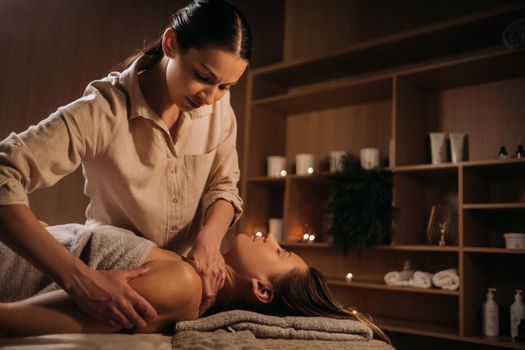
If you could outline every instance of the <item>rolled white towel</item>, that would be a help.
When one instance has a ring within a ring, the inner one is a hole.
[[[450,268],[446,270],[440,271],[435,274],[432,280],[433,284],[437,287],[448,290],[457,290],[459,287],[459,278],[458,274],[457,269]]]
[[[426,272],[422,271],[416,271],[414,274],[413,278],[409,281],[409,285],[413,287],[422,288],[429,288],[432,286],[432,282],[433,274],[431,273]]]
[[[387,285],[398,286],[403,285],[407,285],[407,283],[413,275],[415,273],[411,270],[405,270],[403,271],[392,271],[387,273],[384,277],[385,282]]]

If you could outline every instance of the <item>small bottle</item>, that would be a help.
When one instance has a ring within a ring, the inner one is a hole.
[[[524,148],[522,144],[519,144],[515,153],[515,157],[518,158],[524,158],[525,156],[525,152]]]
[[[500,157],[498,158],[508,158],[508,154],[505,146],[501,146],[499,152],[498,156]]]
[[[514,297],[515,302],[511,305],[510,310],[511,335],[512,339],[513,338],[517,337],[518,333],[518,327],[522,319],[525,319],[525,310],[524,306],[522,302],[522,290],[516,289]]]
[[[499,332],[499,312],[497,303],[494,300],[494,292],[497,290],[494,288],[488,288],[487,298],[482,307],[483,325],[483,334],[486,336],[498,336]]]

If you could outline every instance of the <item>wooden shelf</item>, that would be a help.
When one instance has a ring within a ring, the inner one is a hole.
[[[415,62],[419,62],[440,56],[446,56],[462,52],[472,51],[491,46],[501,46],[500,33],[511,20],[519,18],[523,13],[525,5],[518,3],[453,19],[363,42],[351,45],[340,50],[323,55],[299,59],[284,63],[279,63],[252,70],[252,75],[283,87],[290,87],[362,73]],[[463,45],[449,45],[454,42],[461,42]]]
[[[304,249],[302,248],[317,249],[325,249],[330,248],[332,247],[330,243],[323,242],[319,243],[312,243],[292,242],[281,242],[281,246],[288,248],[297,248]]]
[[[427,91],[438,91],[456,88],[464,86],[486,83],[500,80],[520,77],[525,75],[525,67],[518,62],[525,60],[525,50],[514,50],[502,48],[479,53],[469,57],[462,57],[455,60],[446,60],[438,62],[433,65],[413,69],[412,71],[400,72],[398,77],[411,82],[416,85],[421,89]]]
[[[484,345],[495,346],[500,348],[511,349],[525,349],[525,343],[520,343],[513,340],[509,337],[488,337],[480,335],[481,336],[471,336],[465,337],[465,341],[466,340],[472,343],[482,344]]]
[[[465,210],[490,210],[513,209],[525,209],[525,203],[466,203],[468,204],[463,204],[462,208]]]
[[[325,109],[368,102],[391,99],[392,93],[392,77],[386,77],[388,78],[376,79],[355,80],[350,82],[346,82],[325,88],[321,87],[311,91],[292,93],[257,99],[252,102],[252,107],[262,107],[286,114],[295,114],[308,111]]]
[[[395,332],[399,332],[417,335],[435,337],[456,340],[463,340],[459,336],[459,332],[457,328],[447,325],[437,324],[425,322],[406,320],[387,317],[375,316],[374,319],[379,321],[382,325],[384,330]]]
[[[497,159],[477,160],[466,161],[454,163],[448,162],[440,164],[421,164],[397,166],[391,169],[394,173],[426,171],[437,171],[445,169],[454,169],[462,167],[469,168],[474,168],[478,167],[483,168],[493,167],[499,170],[502,167],[509,167],[507,166],[516,167],[525,167],[525,158],[495,158]]]
[[[335,286],[341,286],[351,288],[357,288],[372,289],[390,291],[415,293],[430,294],[438,295],[459,296],[460,292],[456,291],[445,290],[434,288],[417,288],[413,287],[391,286],[385,284],[380,282],[360,282],[355,280],[348,282],[343,279],[331,278],[327,278],[327,284]]]
[[[347,305],[360,305],[392,331],[513,349],[520,347],[504,336],[496,339],[468,335],[479,333],[479,308],[483,300],[485,287],[496,286],[501,295],[510,295],[514,288],[524,288],[510,267],[522,264],[525,250],[503,249],[502,232],[520,232],[525,226],[525,159],[490,159],[502,144],[513,147],[523,142],[525,103],[521,92],[525,86],[525,49],[513,50],[503,47],[500,33],[511,21],[525,16],[525,1],[346,46],[337,51],[275,64],[252,70],[249,75],[245,130],[244,174],[253,175],[265,174],[266,156],[283,153],[290,162],[295,154],[305,152],[314,154],[318,169],[327,170],[329,151],[340,150],[355,154],[363,147],[379,147],[382,156],[392,155],[393,203],[397,211],[392,233],[392,244],[351,251],[344,257],[325,241],[329,216],[325,216],[324,205],[330,196],[328,185],[334,175],[323,172],[308,176],[291,174],[283,178],[252,177],[244,178],[243,186],[247,204],[244,228],[266,221],[270,217],[282,217],[284,221],[284,246],[294,251],[329,278],[328,282],[336,297]],[[401,267],[407,258],[415,268],[425,271],[438,271],[451,267],[457,268],[462,276],[460,291],[406,287],[388,286],[381,279],[385,271]],[[450,205],[457,213],[458,245],[441,247],[426,244],[425,234],[431,207],[436,204]],[[468,134],[466,149],[471,160],[456,163],[430,164],[429,133],[435,131],[449,133],[459,131]],[[306,222],[320,234],[317,243],[299,242]],[[347,270],[354,273],[354,280],[348,283],[342,278]]]
[[[493,254],[525,254],[525,249],[511,249],[503,248],[481,247],[465,247],[464,246],[463,251],[467,253],[472,253]]]
[[[370,247],[364,249],[375,250],[405,251],[426,252],[459,252],[459,246],[447,246],[443,247],[430,245],[382,245],[380,246]],[[288,248],[300,248],[323,249],[332,248],[331,243],[324,242],[316,243],[289,242],[281,242],[282,245]]]
[[[373,249],[403,251],[411,251],[432,252],[459,252],[459,246],[445,246],[443,247],[431,245],[387,245],[383,246],[378,246]]]

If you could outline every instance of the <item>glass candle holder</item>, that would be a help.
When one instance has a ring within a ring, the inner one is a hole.
[[[432,205],[431,212],[427,227],[427,239],[430,244],[442,246],[449,245],[455,245],[457,242],[457,234],[452,207],[448,205]]]

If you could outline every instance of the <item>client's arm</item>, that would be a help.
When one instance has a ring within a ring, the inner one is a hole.
[[[93,319],[79,309],[65,292],[60,290],[12,303],[0,304],[0,335],[7,336],[22,336],[57,333],[110,333],[122,330]],[[131,331],[145,333],[159,331],[173,325],[174,321],[194,319],[198,317],[201,298],[201,285],[200,278],[191,266],[183,261],[165,260],[155,260],[147,263],[150,269],[147,274],[130,281],[130,285],[153,305],[158,312],[159,317],[145,328],[131,330]]]

